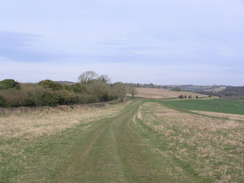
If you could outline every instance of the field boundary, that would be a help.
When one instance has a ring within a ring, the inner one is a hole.
[[[94,107],[99,108],[104,107],[107,105],[116,105],[121,103],[123,102],[117,101],[111,101],[107,102],[91,103],[85,104],[81,104],[67,105],[49,106],[30,107],[16,107],[4,108],[0,108],[0,117],[3,116],[5,116],[13,114],[30,113],[35,112],[39,112],[48,111],[54,109],[64,111],[68,111],[79,108]],[[130,100],[125,101],[126,102]]]
[[[170,109],[174,109],[173,110],[185,113],[197,115],[205,117],[209,117],[210,118],[215,119],[230,120],[230,118],[226,117],[215,116],[199,113],[200,111],[199,112],[193,110],[181,109],[173,106],[169,104],[163,103],[163,101],[171,101],[169,100],[157,100],[149,99],[145,101],[150,102],[152,102],[159,103],[159,104],[164,106]],[[231,119],[239,122],[244,122],[244,120],[235,119]],[[201,111],[203,112],[210,112],[212,111]],[[225,114],[230,114],[228,113],[222,113]]]

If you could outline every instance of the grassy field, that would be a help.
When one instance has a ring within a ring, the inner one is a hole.
[[[168,106],[178,109],[190,110],[203,111],[218,112],[222,113],[239,114],[244,115],[244,101],[242,100],[221,99],[220,99],[214,99],[210,100],[183,100],[167,101],[163,101],[162,103]]]
[[[0,182],[26,183],[31,182],[68,182],[99,182],[112,183],[116,182],[141,183],[159,183],[180,182],[184,183],[195,182],[217,182],[221,183],[228,182],[244,182],[243,167],[243,123],[236,120],[220,119],[181,112],[168,108],[158,101],[148,101],[139,99],[129,103],[99,108],[79,108],[68,111],[53,110],[30,114],[16,114],[0,117]]]
[[[177,180],[176,182],[230,182],[244,182],[243,165],[243,151],[244,153],[243,138],[244,133],[243,131],[244,123],[233,120],[213,118],[181,112],[170,109],[158,103],[153,103],[147,102],[142,105],[138,112],[133,124],[135,130],[150,144],[154,151],[160,153],[167,163],[164,167],[164,171],[166,172]]]

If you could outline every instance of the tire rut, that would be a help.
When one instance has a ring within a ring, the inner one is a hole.
[[[83,146],[80,147],[76,152],[71,159],[72,159],[71,163],[69,164],[55,176],[53,182],[59,182],[57,183],[66,182],[66,178],[71,176],[70,175],[72,174],[72,170],[73,168],[77,163],[84,164],[87,158],[92,150],[94,145],[101,135],[106,129],[110,124],[105,124],[105,125],[101,127],[100,126],[96,127],[97,128],[90,133],[92,134],[87,135],[86,140],[88,137],[89,141],[89,142]],[[85,152],[84,150],[85,148]]]
[[[176,181],[173,179],[163,171],[165,166],[168,166],[163,158],[157,153],[152,152],[150,147],[143,142],[143,138],[137,135],[130,126],[130,122],[137,111],[142,102],[138,101],[131,104],[120,114],[116,117],[105,120],[102,124],[94,127],[92,131],[81,140],[89,142],[80,145],[80,146],[73,156],[72,159],[65,168],[58,173],[53,182],[83,182],[90,183],[88,182],[111,183],[125,183],[146,182],[144,183],[153,182],[161,183],[164,182],[172,182]]]

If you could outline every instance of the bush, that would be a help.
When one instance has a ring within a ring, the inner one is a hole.
[[[39,106],[43,105],[43,102],[41,101],[41,97],[47,89],[44,89],[43,87],[36,85],[32,84],[34,85],[22,85],[20,90],[15,89],[3,90],[0,91],[0,95],[4,97],[6,101],[5,106],[8,107],[13,107],[26,106],[28,107]]]
[[[57,106],[59,103],[59,96],[55,93],[51,91],[47,91],[45,92],[40,96],[41,98],[42,106]]]
[[[13,89],[7,89],[9,90],[4,90],[0,91],[0,95],[6,100],[5,107],[15,107],[22,106],[24,105],[24,101],[27,97],[25,93],[21,90]]]
[[[11,79],[6,79],[0,82],[0,107],[14,107],[25,106],[29,107],[38,106],[52,106],[61,105],[78,104],[99,102],[112,100],[120,98],[121,102],[125,95],[125,85],[122,83],[113,84],[109,84],[109,78],[105,75],[103,75],[95,78],[92,82],[80,83],[71,84],[63,85],[60,83],[49,80],[41,80],[38,84],[24,83],[21,84]],[[87,72],[88,74],[92,74],[94,72]]]
[[[23,101],[23,106],[29,107],[33,107],[37,106],[35,102],[34,98],[28,98]]]
[[[179,99],[183,99],[185,97],[183,95],[179,95],[178,97]]]
[[[180,87],[175,87],[170,90],[172,91],[179,91],[177,92],[181,91],[181,88]]]
[[[12,79],[7,79],[0,81],[0,89],[4,89],[5,90],[9,89],[14,88],[19,90],[20,88],[20,84],[14,80]]]
[[[71,91],[73,91],[75,93],[84,93],[85,91],[85,87],[83,86],[79,83],[74,83],[76,84],[69,85],[65,85],[65,89]]]
[[[61,105],[65,105],[74,104],[79,102],[79,100],[78,96],[68,91],[64,90],[60,91],[56,91],[55,94],[58,96],[59,100],[58,104]]]
[[[4,106],[6,102],[6,101],[1,95],[0,98],[0,107],[4,107]]]
[[[49,80],[43,80],[38,83],[38,84],[44,88],[50,89],[55,91],[56,90],[62,90],[63,88],[62,84],[60,84],[60,83]]]
[[[92,103],[99,102],[99,98],[98,100],[97,96],[93,95],[85,94],[82,94],[78,95],[78,98],[79,102],[77,103],[83,104],[88,103]]]
[[[22,89],[20,95],[24,98],[23,102],[23,106],[33,107],[36,106],[42,106],[43,104],[42,99],[41,101],[41,97],[47,90],[40,86],[35,84],[30,84],[32,85],[22,85]]]

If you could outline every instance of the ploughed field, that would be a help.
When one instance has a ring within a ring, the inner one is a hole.
[[[67,108],[62,110],[58,109],[0,116],[0,182],[87,182],[107,182],[149,183],[190,182],[244,182],[243,167],[243,134],[243,120],[210,116],[206,114],[202,115],[175,107],[171,104],[156,100],[135,99],[134,101],[116,105],[108,105],[102,108],[88,107]]]

